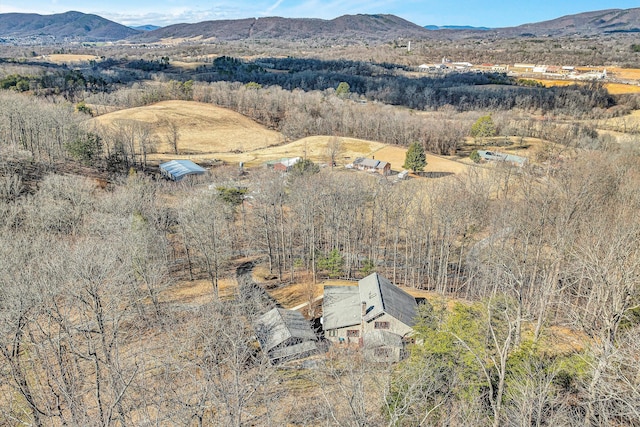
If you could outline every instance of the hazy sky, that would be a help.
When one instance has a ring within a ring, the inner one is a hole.
[[[588,11],[616,8],[624,9],[640,6],[638,0],[522,0],[505,1],[477,0],[218,0],[7,0],[0,0],[0,13],[17,12],[47,14],[59,13],[72,10],[95,14],[126,25],[154,24],[162,26],[178,23],[191,23],[209,20],[272,16],[332,19],[345,14],[393,14],[420,25],[465,25],[499,27],[512,26],[551,19],[565,15]]]

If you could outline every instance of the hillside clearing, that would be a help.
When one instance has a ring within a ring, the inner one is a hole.
[[[158,157],[161,158],[172,151],[167,139],[169,132],[168,123],[174,123],[177,127],[179,134],[178,148],[182,154],[210,154],[227,153],[232,151],[241,152],[248,150],[252,150],[282,143],[283,139],[280,133],[269,129],[242,115],[227,109],[204,103],[189,101],[164,101],[152,105],[121,110],[110,113],[97,117],[95,121],[104,126],[109,126],[118,122],[130,120],[149,124],[156,138]]]

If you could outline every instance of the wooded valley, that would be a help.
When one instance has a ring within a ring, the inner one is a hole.
[[[66,53],[94,55],[96,59],[72,63],[38,62],[23,47],[5,47],[0,74],[0,424],[11,426],[281,425],[294,426],[640,426],[640,170],[638,94],[611,95],[600,81],[552,87],[533,86],[502,73],[454,73],[444,76],[414,75],[395,46],[370,48],[376,60],[314,50],[315,57],[274,55],[270,44],[248,55],[254,45],[239,42],[134,54],[134,48],[66,47]],[[399,363],[375,363],[364,357],[357,346],[331,346],[320,339],[321,352],[303,360],[274,365],[261,350],[251,325],[270,308],[287,305],[277,296],[288,289],[322,339],[321,308],[316,302],[322,286],[359,279],[376,271],[421,300],[415,333],[407,343],[407,357]],[[201,125],[185,110],[185,126],[168,120],[99,122],[109,113],[180,99],[192,108],[207,104],[240,113],[281,138],[277,144],[256,132],[256,144],[269,148],[316,135],[329,139],[322,155],[307,159],[307,143],[298,154],[314,166],[285,173],[255,164],[244,167],[222,158],[207,158],[208,151],[235,155],[256,149],[226,145],[210,124],[211,150],[190,147],[188,128]],[[405,148],[416,142],[431,155],[457,163],[463,172],[424,171],[404,181],[393,178],[403,167],[393,163],[391,177],[345,169],[348,138]],[[161,160],[206,157],[207,175],[174,183],[157,173]],[[525,165],[469,159],[480,148],[526,155]],[[615,52],[598,49],[592,56],[605,64]],[[190,66],[193,52],[212,58]],[[515,48],[506,55],[532,60]],[[485,132],[476,131],[483,119],[492,124]],[[582,46],[584,39],[561,43]]]

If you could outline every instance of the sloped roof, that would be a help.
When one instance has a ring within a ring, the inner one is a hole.
[[[366,303],[366,308],[364,320],[369,322],[385,312],[405,324],[412,327],[415,325],[415,319],[417,312],[417,304],[415,298],[398,287],[394,285],[386,278],[376,273],[372,274],[360,280],[358,285],[361,301]]]
[[[387,166],[388,162],[384,161],[379,161],[376,167],[376,169],[383,169]]]
[[[365,158],[367,159],[363,159],[360,163],[362,166],[372,168],[376,168],[380,162],[379,160],[371,159]]]
[[[361,303],[359,290],[357,286],[324,286],[323,313],[323,327],[325,330],[336,329],[359,324],[361,321]]]
[[[207,170],[189,160],[172,160],[167,162],[166,162],[159,165],[162,174],[167,176],[174,181],[178,181],[188,175],[193,174],[199,175],[207,172]]]
[[[254,328],[258,339],[263,350],[268,352],[279,345],[292,338],[315,341],[317,337],[313,331],[310,324],[300,312],[296,311],[279,308],[274,308],[257,319],[254,324]]]
[[[288,358],[292,356],[300,355],[304,353],[308,354],[313,352],[317,352],[318,348],[315,341],[304,341],[297,344],[287,346],[273,350],[270,354],[270,359],[277,359]]]

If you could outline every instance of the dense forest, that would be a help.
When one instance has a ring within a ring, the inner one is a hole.
[[[105,60],[77,68],[9,62],[2,64],[0,103],[0,409],[0,424],[48,426],[206,425],[499,426],[636,426],[640,424],[639,334],[640,330],[640,184],[637,128],[631,125],[602,131],[595,120],[623,116],[636,107],[634,96],[613,97],[599,83],[554,88],[524,87],[502,75],[454,75],[446,77],[406,77],[402,63],[265,57],[252,62],[224,55],[190,72],[178,72],[165,57]],[[363,138],[400,146],[418,142],[429,152],[446,155],[459,153],[476,120],[490,112],[497,138],[540,138],[545,150],[525,166],[481,165],[445,179],[419,178],[398,182],[332,168],[310,168],[286,175],[262,168],[217,167],[206,177],[173,184],[155,175],[153,132],[142,122],[99,128],[90,119],[106,112],[173,99],[192,100],[232,109],[282,133],[288,141],[315,134]],[[376,270],[398,285],[430,292],[420,307],[415,336],[407,358],[398,364],[371,363],[355,348],[333,348],[296,365],[274,366],[260,350],[250,324],[275,304],[250,270],[260,265],[275,286],[310,282],[304,293],[310,303],[314,297],[312,285],[331,276],[351,281]],[[180,298],[181,283],[206,282],[207,298]]]

